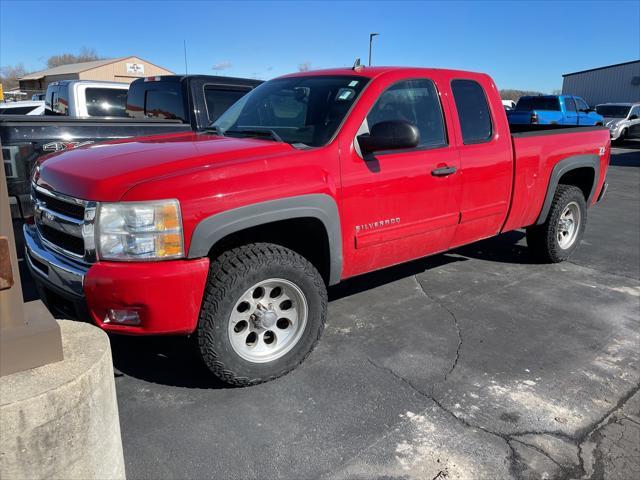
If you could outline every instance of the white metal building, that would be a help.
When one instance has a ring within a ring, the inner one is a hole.
[[[640,101],[640,60],[628,62],[607,66],[571,73],[563,75],[563,84],[562,93],[582,97],[592,106],[597,104],[611,102],[635,102]]]

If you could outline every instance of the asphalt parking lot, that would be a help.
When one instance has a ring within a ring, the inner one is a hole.
[[[184,341],[173,339],[111,337],[127,474],[129,478],[302,479],[611,478],[640,478],[640,143],[615,149],[608,177],[609,189],[604,202],[590,210],[586,236],[570,262],[554,265],[532,264],[522,232],[513,232],[444,254],[354,279],[332,290],[327,327],[319,347],[301,368],[276,381],[250,388],[227,388],[216,382],[190,354]],[[26,297],[32,295],[27,276],[23,274]]]

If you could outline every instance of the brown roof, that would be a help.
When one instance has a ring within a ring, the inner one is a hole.
[[[78,73],[82,72],[127,59],[132,58],[140,58],[133,56],[105,59],[58,66],[53,68],[30,73],[18,79],[21,80],[35,80],[40,79],[46,76],[60,75]],[[151,62],[145,62],[153,65]]]

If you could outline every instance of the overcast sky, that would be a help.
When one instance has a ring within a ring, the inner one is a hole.
[[[369,1],[347,2],[233,2],[123,1],[98,2],[86,1],[53,1],[39,2],[0,0],[0,66],[23,63],[28,70],[44,69],[48,56],[67,52],[78,53],[81,47],[94,48],[103,58],[135,55],[179,73],[185,71],[183,43],[186,39],[189,72],[252,77],[266,79],[303,68],[312,69],[351,65],[356,57],[367,58],[369,32],[382,34],[374,40],[373,63],[379,65],[398,65],[446,67],[487,72],[494,77],[500,88],[530,89],[549,92],[562,86],[561,74],[640,58],[640,1],[460,2],[398,2]]]

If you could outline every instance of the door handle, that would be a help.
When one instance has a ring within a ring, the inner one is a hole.
[[[450,166],[446,166],[448,167],[443,167],[437,168],[431,171],[432,176],[447,176],[452,174],[456,172],[457,171],[456,167]]]

